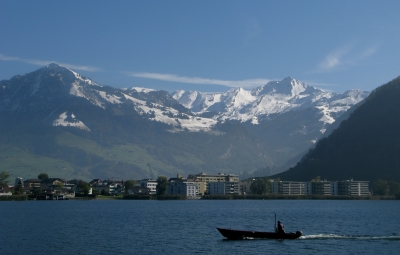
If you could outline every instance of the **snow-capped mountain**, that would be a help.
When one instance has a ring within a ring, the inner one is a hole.
[[[327,125],[331,124],[342,114],[367,96],[368,92],[357,90],[352,90],[342,93],[326,92],[289,77],[281,81],[272,81],[263,86],[248,90],[240,88],[235,88],[223,93],[206,93],[195,91],[178,91],[169,96],[168,92],[135,87],[128,89],[119,89],[101,86],[92,80],[64,67],[55,64],[51,64],[47,66],[29,74],[14,77],[10,80],[2,83],[2,89],[0,95],[0,111],[13,111],[36,112],[41,108],[52,109],[45,118],[55,126],[73,126],[90,132],[90,127],[75,113],[63,105],[66,96],[84,99],[94,106],[104,109],[124,105],[129,105],[139,114],[149,119],[170,125],[171,130],[178,131],[186,130],[193,131],[210,131],[217,123],[232,120],[238,120],[242,122],[250,122],[255,125],[289,111],[296,111],[311,108],[317,109],[319,113],[318,120],[320,124],[319,130],[323,133]],[[9,86],[19,82],[22,86]]]
[[[310,86],[293,78],[289,77],[279,81],[272,81],[263,86],[255,88],[251,90],[245,90],[241,88],[235,88],[223,93],[204,93],[196,91],[176,91],[172,97],[196,114],[201,115],[208,112],[215,112],[212,118],[219,121],[232,120],[238,120],[242,122],[250,121],[254,124],[270,119],[275,116],[290,111],[296,111],[311,108],[318,109],[320,115],[317,120],[321,123],[321,132],[323,133],[327,125],[332,124],[337,118],[351,107],[365,98],[369,93],[365,91],[357,90],[350,90],[343,93],[331,92],[327,92]]]
[[[36,71],[25,75],[13,77],[11,80],[2,82],[0,93],[0,111],[5,111],[30,112],[37,113],[41,108],[40,114],[47,112],[46,120],[50,121],[55,126],[67,126],[79,128],[90,132],[90,128],[86,125],[84,120],[70,109],[71,105],[64,105],[71,103],[66,98],[82,99],[94,106],[104,109],[124,106],[128,106],[132,108],[139,114],[146,117],[151,120],[161,122],[170,125],[172,130],[187,130],[191,131],[208,130],[215,125],[217,121],[212,119],[195,116],[187,109],[183,107],[166,92],[134,87],[129,89],[119,89],[101,86],[95,82],[67,68],[55,64],[51,64]]]
[[[42,163],[60,160],[59,165],[70,164],[71,173],[78,169],[82,176],[97,178],[100,172],[104,177],[117,176],[131,178],[130,172],[135,172],[135,178],[157,177],[156,175],[174,176],[178,173],[189,174],[204,172],[251,173],[261,168],[269,167],[268,175],[274,173],[290,159],[303,154],[319,139],[326,128],[348,109],[367,96],[368,92],[353,90],[342,93],[325,92],[291,78],[272,82],[252,90],[236,88],[223,93],[206,93],[194,91],[177,91],[171,95],[167,92],[137,87],[121,89],[101,85],[67,68],[55,64],[51,64],[33,72],[0,81],[0,144],[9,143],[9,148],[20,147],[36,157],[29,156],[27,162],[37,157],[41,158],[37,166],[24,165],[21,171],[40,168]],[[5,159],[0,156],[0,168]],[[16,163],[5,163],[5,167]]]

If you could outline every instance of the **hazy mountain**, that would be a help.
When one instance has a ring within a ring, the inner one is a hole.
[[[348,119],[343,121],[329,136],[319,141],[314,149],[310,150],[295,167],[285,172],[278,175],[281,179],[288,180],[308,181],[317,176],[321,176],[321,178],[331,180],[341,180],[350,179],[375,181],[379,179],[386,180],[400,181],[400,138],[399,134],[400,120],[400,77],[374,90],[362,103],[354,108]]]
[[[274,163],[257,139],[238,123],[219,123],[215,120],[194,115],[164,91],[157,91],[139,88],[119,89],[102,86],[66,68],[52,64],[34,72],[0,81],[0,167],[16,176],[33,177],[42,172],[46,172],[50,175],[69,178],[136,178],[155,177],[159,175],[174,176],[178,173],[218,172],[241,173],[254,170]]]
[[[267,144],[267,150],[274,160],[275,166],[282,166],[290,159],[304,153],[316,142],[331,124],[351,107],[364,99],[370,92],[358,90],[350,90],[343,93],[333,92],[326,92],[289,77],[279,81],[272,81],[263,86],[248,90],[240,88],[230,90],[224,93],[204,93],[196,91],[176,91],[172,96],[183,105],[199,116],[206,116],[220,122],[236,120],[244,124],[251,134],[255,134],[259,139]]]
[[[292,157],[300,155],[310,147],[336,118],[366,96],[367,92],[353,90],[342,94],[322,91],[290,78],[277,82],[272,82],[250,91],[242,89],[232,89],[225,93],[176,92],[172,95],[166,92],[142,88],[119,89],[100,85],[93,81],[59,65],[52,64],[33,72],[13,77],[9,80],[0,81],[0,167],[22,177],[33,177],[42,172],[67,178],[136,178],[155,177],[159,175],[174,176],[178,173],[185,174],[203,172],[215,173],[220,172],[246,174],[268,167],[267,175],[273,174]]]

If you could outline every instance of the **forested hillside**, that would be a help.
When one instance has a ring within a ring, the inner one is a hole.
[[[318,142],[315,148],[311,149],[296,166],[285,172],[272,177],[279,177],[284,180],[310,181],[313,177],[320,176],[324,179],[333,180],[339,180],[350,179],[375,181],[379,179],[386,180],[400,181],[400,137],[399,133],[400,123],[400,76],[390,82],[375,89],[367,98],[363,104],[357,107],[347,120],[343,121],[337,129],[333,131],[331,135]]]

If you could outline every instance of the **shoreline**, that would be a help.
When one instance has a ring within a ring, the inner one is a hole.
[[[200,197],[193,198],[189,198],[184,196],[158,196],[160,197],[149,195],[126,195],[122,196],[115,196],[79,197],[71,198],[62,200],[61,201],[68,200],[136,200],[190,200],[188,201],[197,200],[374,200],[372,201],[381,200],[400,200],[400,196],[335,196],[301,195],[207,195]],[[3,201],[54,201],[52,200],[41,200],[31,199],[26,195],[19,195],[17,196],[0,196],[0,202]],[[56,201],[60,201],[60,200],[53,200]]]

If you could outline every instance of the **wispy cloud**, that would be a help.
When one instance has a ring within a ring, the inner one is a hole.
[[[319,65],[319,69],[325,71],[330,71],[339,67],[343,65],[343,57],[351,50],[352,46],[346,46],[342,48],[332,52],[328,54],[325,58]]]
[[[39,60],[35,59],[27,59],[16,57],[5,56],[1,54],[0,55],[0,60],[7,61],[14,61],[26,63],[35,65],[39,66],[43,66],[47,65],[51,63],[55,63],[73,70],[85,71],[94,72],[102,71],[102,69],[97,67],[89,66],[83,66],[70,64],[66,63],[62,63],[57,61]]]
[[[208,79],[209,78],[192,77],[180,76],[173,74],[150,73],[144,72],[139,73],[133,72],[125,72],[126,75],[141,78],[160,80],[164,81],[173,82],[186,83],[193,84],[216,85],[220,85],[229,87],[233,87],[252,88],[258,86],[264,85],[270,81],[269,79],[263,79],[261,78],[257,79],[235,80],[234,81],[230,80]]]
[[[377,52],[378,48],[378,46],[373,46],[369,48],[367,48],[363,53],[362,51],[361,58],[365,58],[375,54]]]
[[[328,54],[322,62],[318,66],[318,72],[328,72],[335,71],[341,69],[360,64],[364,59],[373,55],[377,52],[378,48],[377,46],[372,46],[368,48],[361,50],[357,47],[355,43],[351,43]]]

